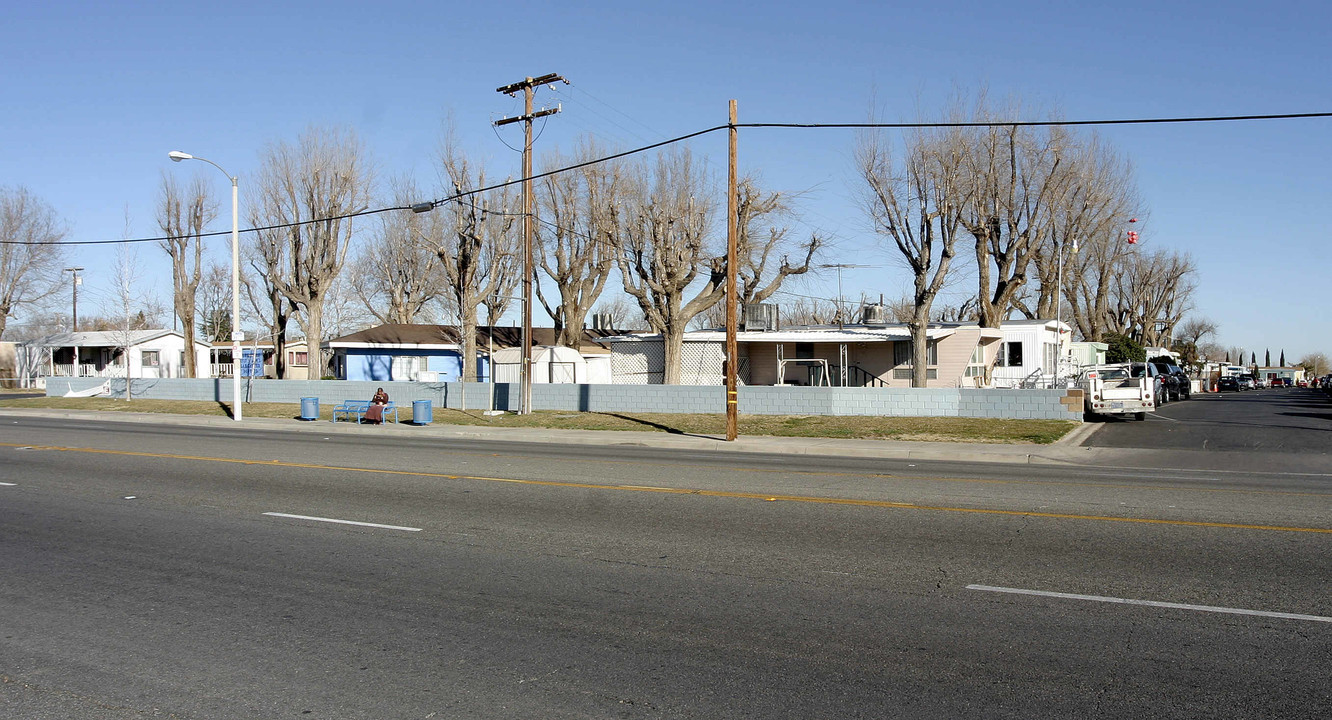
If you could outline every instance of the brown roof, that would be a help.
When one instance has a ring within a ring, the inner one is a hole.
[[[450,325],[404,324],[384,324],[332,339],[328,343],[365,343],[383,345],[409,345],[458,344],[460,336],[459,327]],[[492,337],[495,348],[517,347],[521,345],[521,328],[513,326],[477,326],[476,338],[477,345],[486,348]],[[598,341],[605,337],[621,334],[619,331],[584,329],[580,350],[594,351],[608,349]],[[534,327],[531,332],[533,345],[555,345],[557,334],[554,328]]]

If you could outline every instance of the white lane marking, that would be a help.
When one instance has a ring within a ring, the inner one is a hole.
[[[10,487],[17,486],[16,483],[2,482],[0,482],[0,486],[6,486]]]
[[[136,496],[125,496],[123,499],[129,500],[136,499]]]
[[[1101,602],[1219,613],[1332,623],[1332,617],[1213,606],[1197,605],[1157,601],[1131,599],[1103,596],[1086,595],[1001,587],[972,584],[965,589],[993,592]]]
[[[274,512],[267,512],[263,515],[269,516],[293,519],[298,519],[333,523],[384,529],[399,530],[411,532],[421,532],[420,528],[407,527],[329,518],[318,517]]]

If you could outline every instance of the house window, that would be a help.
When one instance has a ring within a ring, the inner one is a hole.
[[[1001,344],[998,360],[996,364],[997,367],[1019,367],[1023,366],[1023,344],[1019,341],[1007,342]]]
[[[912,343],[909,341],[898,341],[893,343],[894,362],[894,366],[910,365],[912,361],[911,356]],[[934,341],[927,341],[927,365],[932,366],[937,365],[937,343]]]
[[[304,351],[292,351],[290,354],[290,364],[294,366],[303,366],[308,365],[308,352]]]
[[[898,380],[912,380],[912,371],[910,367],[893,369],[893,379]],[[925,377],[929,380],[933,380],[937,379],[937,368],[927,368]]]
[[[1049,373],[1054,373],[1058,371],[1059,357],[1058,352],[1059,348],[1058,344],[1052,343],[1045,343],[1043,346],[1043,368]]]
[[[978,345],[974,350],[972,354],[963,377],[982,377],[985,375],[984,352],[982,347]]]
[[[426,358],[418,356],[393,356],[391,362],[391,378],[395,381],[416,381],[420,371],[425,369],[424,364]]]
[[[141,355],[142,359],[142,365],[145,367],[158,367],[160,364],[160,351],[154,350],[144,350]]]

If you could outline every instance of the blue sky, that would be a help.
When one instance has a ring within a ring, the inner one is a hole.
[[[538,102],[562,102],[565,111],[548,122],[536,147],[569,149],[581,133],[630,147],[724,123],[728,98],[739,100],[741,122],[840,122],[865,120],[872,107],[888,121],[938,114],[952,96],[985,87],[992,98],[1019,97],[1037,119],[1053,110],[1070,119],[1332,111],[1332,86],[1326,79],[1332,12],[1325,3],[1133,2],[1075,8],[1076,3],[831,3],[813,3],[574,3],[159,3],[12,3],[0,28],[0,77],[1,185],[25,185],[56,208],[77,240],[117,239],[128,229],[134,237],[155,235],[154,204],[161,173],[212,172],[222,210],[216,229],[227,229],[226,182],[214,169],[170,164],[165,153],[175,148],[214,160],[241,178],[242,197],[265,143],[294,138],[309,125],[351,125],[366,141],[383,177],[407,174],[428,186],[435,181],[432,159],[443,121],[450,116],[466,149],[492,164],[494,174],[517,173],[518,161],[488,123],[521,107],[494,89],[529,76],[558,71],[574,84],[538,95]],[[1291,357],[1316,350],[1332,353],[1332,321],[1322,308],[1327,277],[1325,206],[1332,172],[1332,119],[1194,126],[1116,127],[1098,131],[1133,162],[1149,214],[1144,243],[1191,252],[1199,268],[1198,311],[1220,324],[1219,342]],[[770,187],[802,192],[806,225],[837,238],[828,260],[883,266],[844,273],[846,295],[900,296],[909,282],[892,253],[874,238],[854,200],[851,131],[747,130],[740,137],[741,170],[760,174]],[[87,291],[94,299],[110,278],[110,250],[79,248],[69,259],[87,267]],[[164,302],[171,288],[165,254],[145,243],[138,253]],[[720,133],[692,141],[723,172],[726,137]],[[828,273],[794,288],[810,295],[835,296],[837,276]],[[514,145],[516,126],[500,132]]]

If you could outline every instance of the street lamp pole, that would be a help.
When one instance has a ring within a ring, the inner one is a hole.
[[[231,321],[233,381],[233,419],[238,422],[242,421],[242,410],[240,377],[241,365],[241,343],[244,334],[240,331],[239,292],[239,240],[238,217],[238,178],[213,161],[178,151],[173,151],[167,154],[171,160],[177,162],[185,160],[199,160],[214,166],[232,181],[232,229],[231,240],[232,262],[232,304]]]

